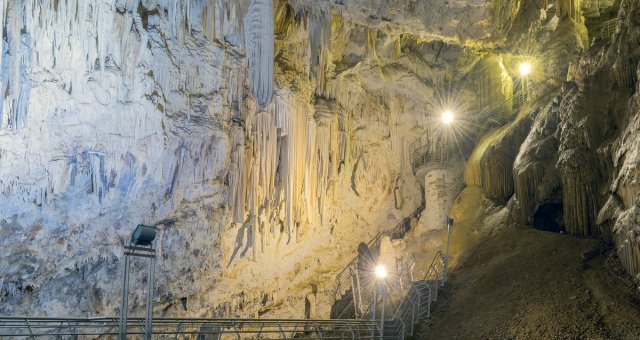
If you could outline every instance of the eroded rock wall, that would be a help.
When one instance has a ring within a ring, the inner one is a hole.
[[[529,127],[517,131],[507,125],[487,134],[481,139],[466,165],[465,178],[467,184],[481,187],[485,196],[498,202],[508,199],[506,221],[531,223],[538,208],[547,203],[560,203],[563,207],[563,229],[576,236],[599,237],[614,244],[621,260],[629,272],[638,279],[638,226],[636,221],[638,192],[636,167],[637,161],[635,136],[638,128],[635,123],[638,115],[637,102],[638,57],[637,40],[638,3],[634,1],[601,1],[595,2],[560,1],[544,3],[541,8],[516,2],[502,4],[496,8],[498,18],[512,12],[511,20],[501,22],[511,51],[523,51],[531,56],[538,68],[531,77],[533,84],[530,102],[519,110],[517,121],[526,122]]]
[[[353,257],[357,244],[392,226],[421,203],[421,194],[406,157],[405,146],[425,129],[426,117],[438,110],[437,91],[464,74],[456,68],[467,52],[463,48],[429,40],[437,38],[450,42],[479,41],[488,38],[488,2],[441,4],[430,8],[426,2],[380,2],[376,7],[364,1],[327,6],[314,2],[252,1],[1,1],[2,20],[0,160],[1,314],[63,316],[114,315],[118,308],[123,246],[136,223],[159,224],[155,307],[158,315],[191,316],[269,316],[326,317],[330,303],[328,295],[336,271]],[[144,307],[144,266],[137,261],[133,266],[131,303],[134,314]],[[433,9],[436,13],[453,13],[460,24],[450,25],[451,17],[426,15]],[[260,15],[273,10],[273,22]],[[375,11],[384,15],[376,19],[367,14]]]

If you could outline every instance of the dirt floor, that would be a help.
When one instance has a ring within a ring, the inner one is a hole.
[[[584,254],[601,248],[597,240],[581,239],[566,235],[536,230],[528,227],[508,227],[482,239],[457,259],[458,265],[452,270],[448,284],[434,307],[432,319],[421,324],[417,339],[640,339],[640,294],[636,286],[623,270],[611,250],[584,261]]]

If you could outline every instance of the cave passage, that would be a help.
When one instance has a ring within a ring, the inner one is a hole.
[[[555,232],[564,232],[563,219],[563,205],[559,203],[544,203],[539,207],[534,215],[533,225],[536,229],[544,231]]]

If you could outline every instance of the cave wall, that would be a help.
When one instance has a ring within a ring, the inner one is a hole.
[[[0,262],[0,315],[92,316],[117,314],[124,241],[137,223],[159,224],[155,309],[159,316],[305,316],[305,301],[312,301],[313,317],[326,317],[333,275],[355,255],[356,244],[393,225],[421,203],[421,191],[404,156],[406,145],[424,130],[429,116],[441,108],[436,92],[464,74],[456,68],[469,54],[458,44],[477,42],[490,36],[488,1],[473,4],[429,2],[355,2],[333,4],[302,1],[89,1],[1,1],[2,29],[0,132],[0,227],[2,255]],[[133,264],[131,307],[134,315],[144,307],[143,265]]]
[[[465,181],[468,185],[480,187],[484,196],[506,207],[505,222],[531,224],[538,208],[545,204],[563,204],[563,226],[569,234],[582,237],[598,237],[613,245],[626,269],[640,282],[637,213],[637,157],[635,136],[637,132],[638,27],[638,3],[634,1],[598,1],[594,2],[566,1],[549,2],[541,5],[516,2],[497,2],[496,17],[512,14],[501,26],[510,46],[511,53],[519,51],[535,60],[536,69],[531,77],[533,84],[530,102],[520,109],[514,121],[485,134],[480,138],[465,167]],[[527,125],[520,129],[515,128],[523,124]]]
[[[621,260],[632,275],[640,275],[638,160],[638,4],[633,1],[448,1],[339,1],[333,2],[245,0],[175,1],[0,1],[2,35],[0,62],[0,273],[0,314],[112,315],[116,314],[123,245],[136,223],[159,224],[156,309],[158,316],[302,316],[327,317],[333,276],[354,256],[357,244],[390,227],[420,205],[422,193],[406,156],[409,144],[433,126],[433,117],[453,102],[462,102],[464,142],[454,150],[467,159],[463,177],[473,200],[500,212],[490,222],[530,223],[540,204],[563,202],[565,228],[573,235],[601,237],[615,244]],[[517,75],[517,64],[526,57],[535,60],[528,103],[513,112],[490,112],[474,118],[491,101],[506,101],[523,86]],[[131,307],[140,312],[144,300],[142,264],[134,264]],[[441,238],[415,234],[406,247],[421,253],[442,246]],[[606,35],[600,25],[606,18],[618,18],[613,35]]]

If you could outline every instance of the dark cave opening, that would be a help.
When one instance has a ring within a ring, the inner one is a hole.
[[[563,205],[560,203],[551,202],[540,205],[534,215],[533,225],[536,229],[545,231],[554,232],[564,232],[563,213]]]

